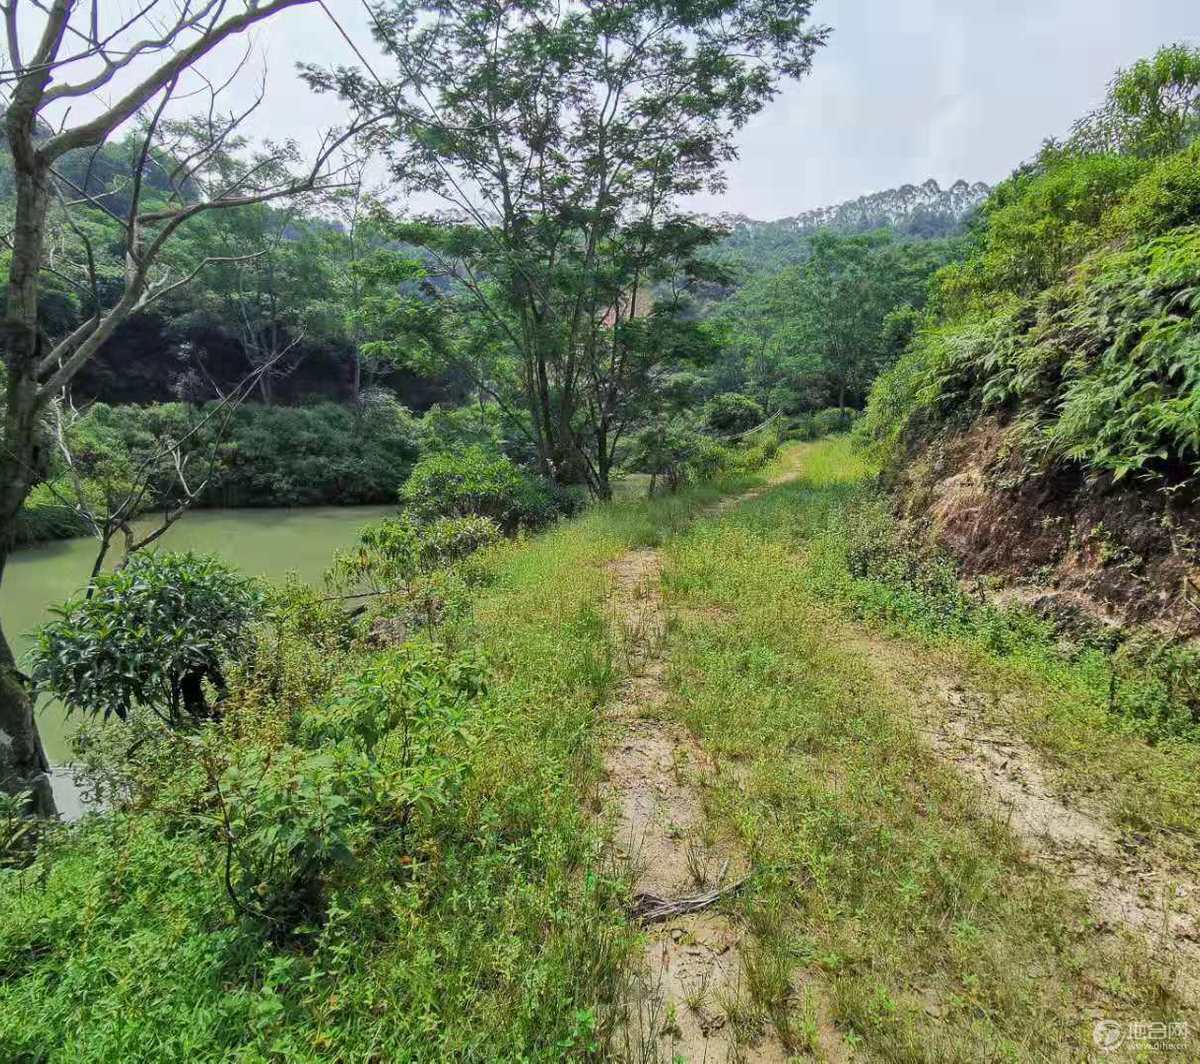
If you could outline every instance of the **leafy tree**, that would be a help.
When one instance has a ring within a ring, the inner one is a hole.
[[[487,324],[494,341],[478,348],[494,360],[474,376],[479,385],[513,387],[544,472],[563,482],[583,481],[606,497],[617,446],[637,416],[636,401],[654,388],[659,368],[693,344],[697,327],[677,320],[678,297],[668,282],[713,274],[698,254],[719,231],[679,211],[680,197],[721,183],[722,165],[733,155],[733,135],[773,96],[780,78],[804,75],[825,34],[806,25],[811,0],[719,0],[701,5],[645,0],[561,9],[542,0],[450,6],[433,0],[400,0],[380,7],[376,39],[398,68],[395,82],[381,85],[357,71],[308,71],[312,83],[392,119],[389,156],[404,191],[439,196],[461,225],[412,225],[393,234],[424,246]],[[492,373],[498,347],[510,369]]]
[[[861,400],[870,382],[895,351],[895,339],[885,324],[897,307],[922,307],[928,282],[935,271],[958,253],[955,241],[897,241],[886,230],[849,237],[823,231],[811,236],[807,261],[774,274],[755,277],[718,311],[718,318],[733,349],[741,358],[746,381],[754,393],[767,399],[769,411],[781,407],[789,412],[820,407],[832,400],[839,408]]]
[[[265,157],[229,172],[217,165],[223,144],[246,118],[245,112],[223,112],[219,86],[198,74],[199,88],[186,83],[197,64],[264,21],[311,0],[270,0],[157,10],[155,4],[130,14],[67,0],[57,0],[19,17],[14,3],[6,8],[7,76],[4,128],[10,156],[14,205],[3,329],[7,381],[0,451],[0,578],[15,541],[21,508],[43,467],[42,419],[49,403],[68,386],[118,328],[149,305],[187,285],[191,278],[170,273],[168,248],[179,229],[201,214],[295,195],[320,185],[330,156],[358,130],[327,137],[307,173],[270,172]],[[48,767],[33,719],[32,706],[6,639],[0,630],[0,786],[11,792],[34,788],[38,803],[49,808]],[[132,127],[139,140],[128,171],[128,210],[119,214],[78,187],[56,168],[71,152],[94,152]],[[105,214],[117,224],[122,272],[114,290],[103,289],[94,242],[77,218]],[[45,276],[56,274],[81,293],[85,317],[77,326],[46,333]],[[50,218],[56,211],[83,246],[84,256],[67,262],[52,259]],[[206,120],[179,126],[169,122],[168,106],[197,92],[207,94]],[[166,203],[144,178],[164,146],[169,139],[168,155],[180,162],[170,170]],[[85,117],[73,105],[82,98],[92,102]],[[106,97],[110,83],[121,90]]]
[[[1163,47],[1152,57],[1140,60],[1127,70],[1119,70],[1110,83],[1106,98],[1101,107],[1076,123],[1065,146],[1069,152],[1085,154],[1117,153],[1145,157],[1157,157],[1178,151],[1200,132],[1200,49],[1181,43]]]
[[[194,286],[186,326],[205,326],[236,341],[257,381],[262,403],[272,405],[276,381],[296,371],[309,338],[329,340],[341,335],[343,322],[331,299],[334,278],[323,225],[289,211],[279,211],[264,203],[212,216],[188,234],[187,249],[196,261],[210,261]]]
[[[223,657],[237,653],[261,601],[253,584],[211,556],[187,554],[135,554],[121,570],[95,579],[91,596],[72,599],[57,611],[59,617],[38,629],[32,657],[33,684],[59,698],[72,710],[125,720],[135,707],[147,708],[173,727],[208,718],[215,712],[205,692],[205,683],[224,690]]]
[[[714,432],[726,434],[740,433],[752,428],[763,420],[763,407],[750,396],[738,393],[724,393],[711,398],[705,407],[704,418],[707,425]]]

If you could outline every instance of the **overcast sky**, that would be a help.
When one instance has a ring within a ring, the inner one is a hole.
[[[1183,40],[1200,45],[1200,0],[816,0],[813,19],[834,28],[829,45],[818,53],[811,76],[791,85],[740,134],[741,159],[729,170],[728,192],[718,200],[705,198],[698,207],[770,219],[931,177],[945,185],[959,178],[995,182],[1035,151],[1044,137],[1060,133],[1101,98],[1112,72],[1166,43]],[[286,71],[297,58],[324,63],[353,63],[353,54],[317,7],[288,11],[261,33],[257,44],[268,54],[270,94],[257,120],[258,133],[309,140],[316,129],[339,120],[336,101],[316,99]],[[357,0],[327,0],[351,36],[374,63],[375,57],[366,14]]]

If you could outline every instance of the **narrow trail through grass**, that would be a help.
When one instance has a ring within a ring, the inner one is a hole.
[[[607,708],[603,796],[615,822],[611,832],[616,859],[629,866],[635,899],[685,899],[710,891],[720,902],[748,879],[749,863],[729,831],[719,832],[704,814],[704,794],[711,786],[715,765],[688,730],[663,711],[668,694],[663,646],[667,621],[661,594],[662,551],[643,547],[625,553],[606,566],[611,583],[606,606],[625,677]],[[745,929],[718,906],[656,922],[645,934],[627,997],[615,1051],[626,1060],[727,1060],[782,1061],[789,1058],[790,1032],[786,1025],[776,1027],[767,1011],[753,1004],[751,958],[742,951]],[[766,484],[707,506],[705,513],[720,513],[762,494]],[[774,482],[792,474],[789,462],[778,462]]]
[[[713,510],[664,544],[660,558],[665,641],[661,669],[667,691],[647,703],[661,735],[689,733],[671,743],[702,768],[701,822],[689,821],[686,832],[740,850],[753,872],[748,887],[722,904],[723,919],[736,932],[742,995],[726,1011],[736,1036],[704,1044],[685,1059],[760,1059],[752,1035],[769,1029],[784,1051],[801,1059],[962,1060],[1073,1060],[1090,1056],[1098,1020],[1195,1024],[1193,880],[1179,856],[1196,843],[1182,806],[1196,799],[1192,749],[1149,747],[1097,722],[1078,675],[979,653],[979,648],[864,623],[860,602],[832,579],[820,539],[860,478],[843,440],[786,450],[789,480]],[[1121,777],[1120,789],[1087,801],[1054,759],[1068,738],[1099,771]],[[1171,845],[1126,831],[1133,807],[1151,824],[1169,810]],[[670,1039],[660,1039],[663,1059],[671,1059]]]

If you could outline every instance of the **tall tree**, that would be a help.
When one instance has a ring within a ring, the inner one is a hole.
[[[900,322],[888,318],[898,307],[923,307],[930,275],[960,252],[960,241],[901,241],[884,230],[851,237],[820,230],[809,238],[806,262],[752,279],[717,312],[730,340],[742,355],[746,377],[753,391],[767,396],[773,387],[789,394],[802,406],[858,404],[886,359],[894,356]]]
[[[772,98],[781,78],[804,76],[826,32],[806,24],[812,0],[627,0],[623,1],[491,0],[462,5],[435,0],[401,0],[377,7],[376,37],[397,70],[390,82],[370,71],[308,72],[315,87],[338,91],[361,107],[393,118],[385,150],[397,182],[409,192],[440,197],[459,226],[414,226],[405,236],[426,246],[504,342],[541,466],[561,481],[586,481],[598,495],[608,495],[612,459],[627,422],[631,399],[655,381],[657,369],[682,343],[663,290],[671,281],[705,273],[697,252],[720,231],[680,211],[682,196],[723,186],[723,165],[735,156],[733,134]]]
[[[124,321],[193,278],[172,274],[161,262],[172,237],[188,221],[208,211],[277,199],[311,189],[327,175],[329,160],[353,131],[327,136],[312,168],[298,175],[281,172],[262,157],[228,169],[221,149],[255,105],[226,112],[219,101],[221,87],[196,72],[196,85],[188,77],[212,53],[270,17],[314,0],[145,0],[132,15],[73,0],[3,0],[5,129],[11,160],[16,212],[7,242],[11,251],[3,329],[4,359],[7,375],[0,456],[0,581],[14,542],[19,510],[47,460],[42,418],[48,406]],[[97,276],[96,251],[82,226],[76,228],[85,256],[72,281],[88,311],[82,323],[60,335],[48,333],[42,310],[49,220],[56,209],[70,227],[79,213],[102,212],[119,225],[125,272],[115,294],[102,293]],[[32,788],[41,805],[49,802],[46,760],[33,719],[31,700],[4,633],[0,630],[0,786],[10,791]],[[70,153],[89,152],[96,158],[107,141],[132,124],[138,136],[119,211],[58,167]],[[178,97],[197,107],[197,92],[208,94],[205,120],[172,125],[166,111]],[[91,116],[74,122],[72,105],[87,99]],[[147,175],[169,159],[167,173],[157,175],[152,196]],[[94,106],[108,89],[113,102]]]

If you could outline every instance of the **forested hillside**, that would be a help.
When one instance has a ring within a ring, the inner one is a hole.
[[[974,573],[1000,572],[1018,578],[1050,605],[1098,610],[1115,618],[1169,618],[1193,630],[1200,615],[1197,563],[1200,436],[1200,153],[1195,140],[1200,123],[1200,62],[1194,50],[1177,46],[1136,65],[1116,78],[1102,107],[1080,119],[1066,140],[1048,142],[1037,158],[996,189],[983,205],[966,260],[939,271],[909,350],[874,384],[865,428],[875,453],[899,488],[907,511]]]
[[[749,271],[766,272],[802,262],[807,256],[808,238],[820,230],[845,235],[856,235],[885,229],[904,239],[938,239],[962,235],[978,207],[992,190],[984,183],[959,180],[944,190],[931,178],[919,185],[906,185],[870,194],[846,202],[771,221],[760,221],[740,215],[723,215],[721,220],[731,231],[717,249],[718,256]]]

